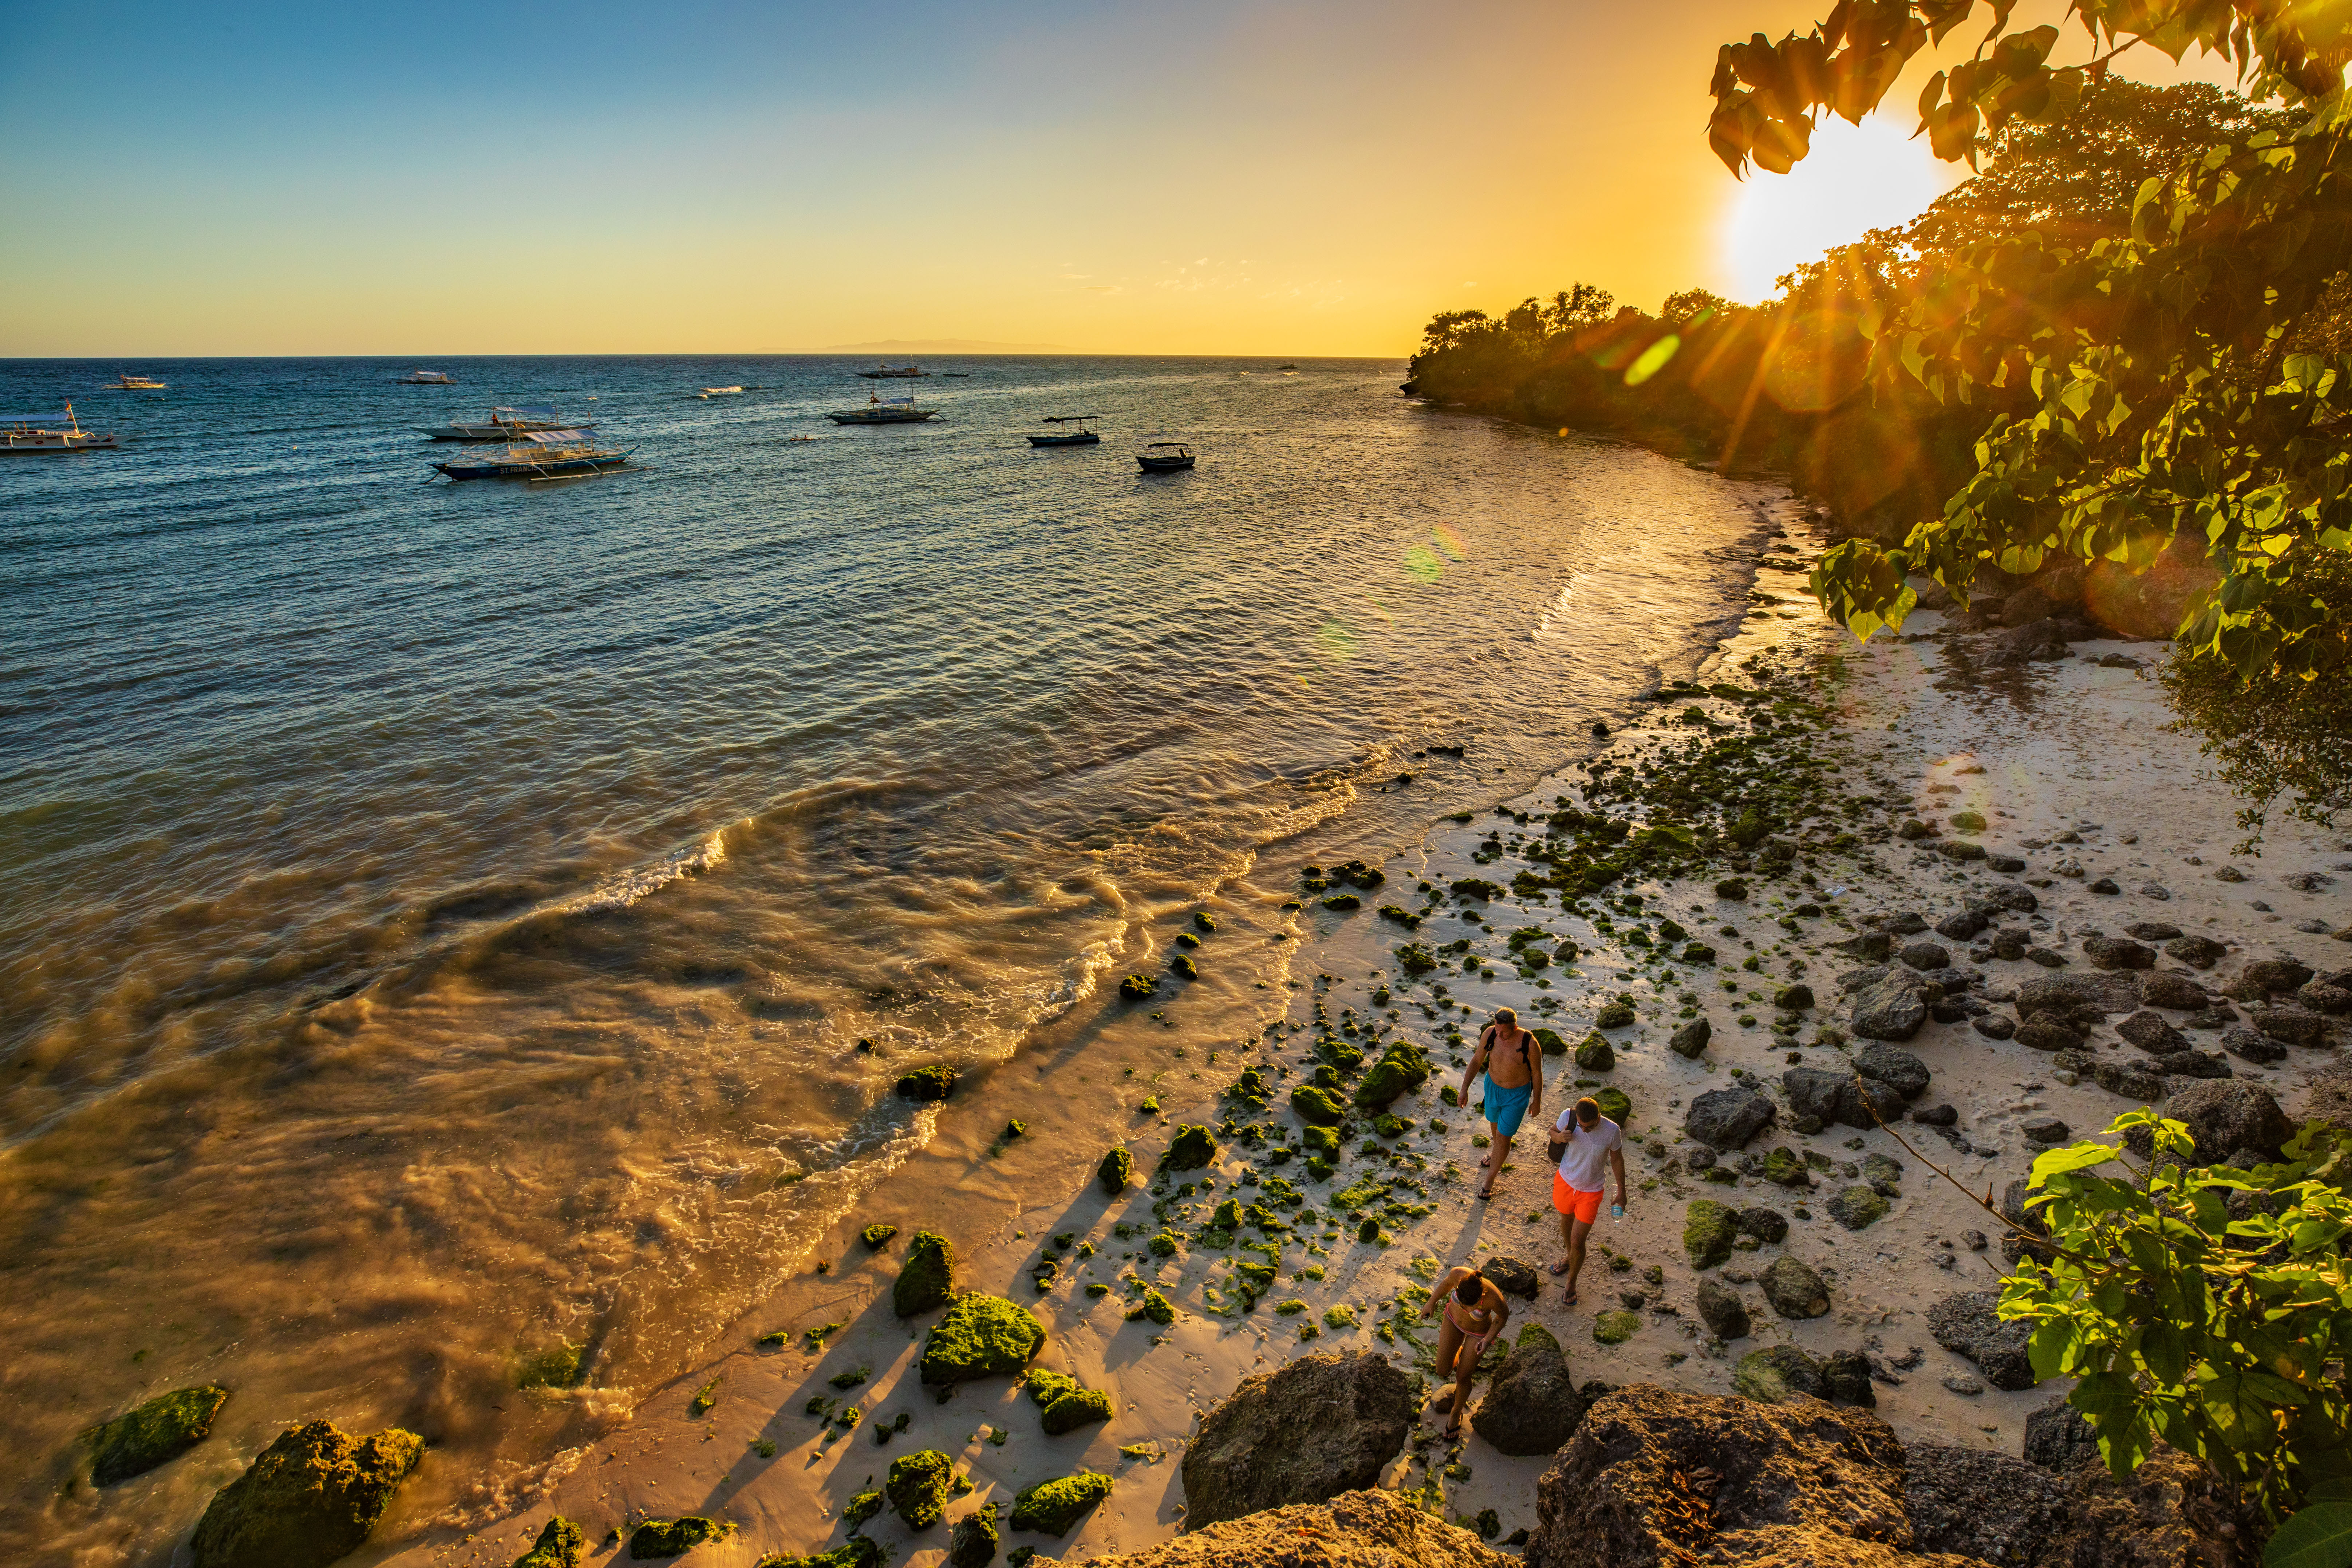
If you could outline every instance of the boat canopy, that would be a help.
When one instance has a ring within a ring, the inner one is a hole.
[[[551,445],[579,442],[587,439],[584,432],[578,429],[519,432],[519,440],[526,442]]]
[[[552,404],[527,405],[499,405],[493,409],[494,416],[512,416],[524,418],[551,419],[557,416],[557,409]]]
[[[1096,414],[1078,416],[1044,416],[1042,422],[1051,424],[1080,422],[1104,417]]]

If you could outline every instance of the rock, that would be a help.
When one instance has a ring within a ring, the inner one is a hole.
[[[1931,1107],[1914,1107],[1909,1113],[1912,1121],[1924,1125],[1949,1128],[1957,1125],[1958,1115],[1956,1109],[1948,1104],[1940,1104]]]
[[[2202,986],[2188,977],[2172,972],[2158,972],[2147,975],[2142,982],[2142,999],[2147,1005],[2182,1011],[2198,1011],[2209,1005],[2211,999]]]
[[[1953,1394],[1967,1396],[1979,1395],[1985,1392],[1985,1385],[1980,1379],[1971,1374],[1962,1373],[1948,1374],[1941,1379],[1941,1386]]]
[[[1207,1127],[1194,1124],[1181,1124],[1157,1165],[1159,1171],[1183,1171],[1205,1168],[1215,1159],[1219,1149],[1214,1137]]]
[[[1000,1541],[996,1520],[996,1505],[992,1502],[957,1521],[951,1530],[946,1568],[987,1568],[994,1562]]]
[[[2057,1477],[2005,1454],[1936,1444],[1906,1444],[1906,1502],[1920,1550],[1950,1552],[1992,1563],[2022,1564],[2036,1562],[2064,1529],[2069,1489]]]
[[[2105,974],[2053,974],[2027,981],[2019,986],[2014,1005],[2021,1019],[2046,1011],[2069,1016],[2093,1010],[2103,1015],[2136,1010],[2140,1005],[2141,981],[2131,972]]]
[[[159,1394],[87,1433],[91,1450],[91,1482],[98,1487],[112,1486],[159,1467],[208,1436],[214,1418],[230,1395],[226,1389],[209,1384]]]
[[[2127,1042],[2153,1055],[2165,1055],[2190,1049],[2189,1042],[2170,1023],[2152,1010],[2143,1010],[2126,1017],[2116,1026],[2117,1034]]]
[[[2021,1127],[2021,1134],[2028,1142],[2047,1146],[2065,1142],[2071,1135],[2071,1130],[2063,1121],[2052,1117],[2039,1117],[2027,1120]]]
[[[1597,1031],[1592,1031],[1575,1047],[1574,1059],[1578,1068],[1590,1072],[1606,1072],[1613,1070],[1615,1064],[1613,1048],[1608,1040]]]
[[[2179,938],[2183,933],[2180,928],[2168,922],[2154,921],[2139,921],[2126,928],[2127,935],[2142,942],[2160,942]]]
[[[947,1304],[951,1299],[954,1288],[954,1256],[951,1245],[945,1237],[928,1230],[919,1230],[910,1243],[906,1260],[893,1287],[893,1308],[899,1317],[914,1316]]]
[[[2242,1081],[2199,1082],[2179,1089],[2163,1102],[2163,1116],[2185,1122],[2200,1157],[2214,1160],[2239,1150],[2252,1150],[2267,1157],[2276,1157],[2284,1142],[2294,1134],[2294,1127],[2268,1090]]]
[[[983,1376],[1015,1373],[1024,1370],[1046,1341],[1045,1330],[1027,1309],[1003,1298],[974,1291],[955,1296],[946,1315],[928,1332],[920,1360],[920,1382],[927,1386],[942,1386]]]
[[[1990,923],[1987,914],[1979,910],[1966,910],[1949,914],[1935,924],[1934,931],[1952,941],[1969,941],[1981,933]]]
[[[1936,971],[1950,967],[1949,951],[1937,943],[1922,942],[1906,944],[1897,954],[1898,961],[1916,971]]]
[[[1507,1255],[1499,1255],[1479,1265],[1480,1273],[1505,1293],[1532,1300],[1538,1295],[1540,1280],[1536,1268],[1525,1261]]]
[[[1110,1476],[1083,1472],[1036,1483],[1016,1494],[1011,1522],[1013,1528],[1062,1537],[1114,1489]]]
[[[1741,1087],[1710,1090],[1695,1098],[1685,1117],[1685,1133],[1719,1152],[1741,1149],[1754,1135],[1772,1124],[1777,1112],[1773,1100],[1760,1092]]]
[[[2085,957],[2097,968],[2103,970],[2148,970],[2154,967],[2157,956],[2156,951],[2126,939],[2111,938],[2098,933],[2090,933],[2083,939],[2081,945]]]
[[[1075,1568],[1261,1568],[1287,1563],[1314,1568],[1519,1568],[1519,1559],[1486,1546],[1475,1533],[1447,1523],[1387,1490],[1367,1489],[1340,1494],[1327,1504],[1288,1506],[1199,1528],[1165,1543],[1136,1552],[1093,1557]]]
[[[2018,1026],[2015,1019],[2005,1015],[1989,1014],[1974,1019],[1971,1026],[1976,1032],[1988,1039],[2005,1040],[2011,1038],[2017,1031]]]
[[[2102,1462],[2095,1433],[2087,1419],[2062,1394],[2028,1414],[2025,1426],[2024,1460],[2050,1470],[2065,1471],[2084,1461]]]
[[[2237,1543],[2238,1530],[2210,1471],[2161,1444],[2127,1482],[2116,1483],[2101,1466],[2069,1466],[2058,1471],[1990,1450],[1915,1443],[1906,1449],[1905,1495],[1918,1552],[1953,1554],[1930,1561],[1999,1563],[2007,1568],[2229,1568],[2252,1560]]]
[[[704,1516],[686,1515],[671,1519],[648,1519],[638,1524],[630,1534],[628,1557],[633,1561],[663,1560],[680,1556],[707,1542],[722,1539],[733,1532],[733,1525]]]
[[[1335,1127],[1346,1119],[1346,1111],[1339,1100],[1325,1089],[1312,1085],[1300,1085],[1292,1091],[1289,1103],[1301,1121],[1312,1127]]]
[[[2092,1068],[2092,1076],[2099,1087],[2121,1097],[2144,1103],[2152,1103],[2164,1098],[2166,1090],[2163,1079],[2147,1068],[2134,1065],[2100,1061]]]
[[[1555,1337],[1539,1324],[1530,1321],[1520,1329],[1514,1347],[1494,1375],[1485,1398],[1471,1416],[1470,1424],[1478,1436],[1502,1454],[1522,1457],[1550,1454],[1569,1440],[1590,1402],[1577,1391],[1566,1357]]]
[[[2033,1323],[2024,1321],[2002,1321],[1996,1313],[1999,1290],[1986,1289],[1948,1295],[1928,1310],[1929,1328],[1938,1345],[1973,1363],[1995,1389],[2016,1390],[2032,1387],[2037,1381],[2026,1354]]]
[[[1903,1042],[1915,1037],[1927,1021],[1928,1003],[1921,989],[1933,983],[1908,984],[1892,975],[1886,980],[1867,987],[1854,996],[1848,1028],[1856,1037]],[[1901,973],[1909,976],[1913,972],[1906,970]]]
[[[1815,1271],[1795,1258],[1783,1255],[1768,1267],[1759,1279],[1759,1285],[1769,1304],[1780,1316],[1798,1321],[1822,1316],[1830,1310],[1827,1288]]]
[[[2326,1019],[2320,1015],[2290,1008],[2257,1008],[2249,1013],[2249,1021],[2262,1034],[2291,1045],[2308,1047],[2319,1046],[2326,1037]]]
[[[1741,1396],[1768,1405],[1780,1405],[1797,1396],[1825,1397],[1825,1387],[1819,1363],[1801,1350],[1792,1345],[1778,1345],[1745,1353],[1735,1368],[1734,1389]]]
[[[2240,980],[2252,985],[2257,985],[2266,992],[2288,992],[2297,990],[2313,978],[2314,971],[2308,966],[2290,957],[2253,960],[2245,964],[2240,973]]]
[[[2168,941],[2163,949],[2166,954],[2200,970],[2210,968],[2228,951],[2221,943],[2200,935],[2187,935]]]
[[[549,1519],[530,1551],[516,1560],[511,1568],[579,1568],[586,1548],[584,1533],[576,1522],[559,1515]]]
[[[2227,1079],[2234,1076],[2220,1052],[2202,1052],[2190,1048],[2147,1058],[2147,1064],[2136,1064],[2167,1078],[2174,1077],[2206,1079]]]
[[[1123,1192],[1130,1180],[1133,1167],[1132,1155],[1129,1150],[1122,1147],[1112,1149],[1106,1152],[1098,1165],[1097,1174],[1098,1182],[1106,1194],[1115,1196]]]
[[[1714,890],[1718,899],[1730,901],[1743,901],[1748,896],[1748,886],[1744,880],[1738,879],[1727,879],[1716,882]]]
[[[2294,999],[2305,1006],[2324,1015],[2342,1016],[2352,1012],[2352,988],[2314,981],[2296,993]]]
[[[1738,1232],[1737,1213],[1726,1205],[1709,1199],[1696,1199],[1687,1207],[1682,1241],[1692,1268],[1703,1271],[1723,1262],[1730,1256]]]
[[[1825,1397],[1834,1404],[1875,1407],[1875,1399],[1869,1357],[1860,1350],[1836,1352],[1821,1361],[1820,1367]]]
[[[1639,1330],[1641,1321],[1636,1312],[1632,1310],[1613,1310],[1596,1313],[1592,1335],[1597,1342],[1606,1345],[1622,1344]]]
[[[960,1076],[956,1068],[943,1064],[935,1064],[911,1070],[897,1079],[895,1091],[898,1097],[914,1101],[935,1101],[947,1100],[951,1094]]]
[[[2286,1048],[2253,1029],[2242,1026],[2231,1026],[2224,1030],[2221,1038],[2222,1049],[2255,1065],[2269,1065],[2284,1059],[2287,1054]]]
[[[2122,892],[2121,886],[2111,877],[2103,876],[2087,883],[2087,890],[2095,894],[2108,896],[2117,896]]]
[[[2081,1037],[2071,1027],[2051,1014],[2042,1013],[2027,1017],[2014,1034],[2018,1043],[2038,1050],[2053,1051],[2070,1049],[2081,1044]]]
[[[1853,1058],[1854,1069],[1865,1078],[1877,1079],[1890,1086],[1906,1100],[1916,1099],[1930,1084],[1930,1071],[1919,1058],[1912,1053],[1884,1045],[1874,1045],[1859,1051]]]
[[[1061,1393],[1041,1408],[1041,1428],[1047,1436],[1059,1436],[1090,1424],[1111,1420],[1115,1411],[1108,1396],[1104,1391],[1079,1387]]]
[[[1303,1357],[1246,1380],[1207,1415],[1181,1462],[1188,1531],[1270,1508],[1323,1500],[1377,1484],[1382,1467],[1401,1450],[1417,1413],[1413,1385],[1398,1368],[1377,1353]]]
[[[1801,1011],[1810,1009],[1815,1005],[1815,994],[1809,985],[1800,983],[1780,987],[1774,994],[1773,1006],[1783,1011]]]
[[[1864,1130],[1902,1118],[1904,1099],[1896,1089],[1881,1080],[1819,1068],[1796,1068],[1785,1070],[1781,1080],[1791,1110],[1799,1118],[1812,1117],[1824,1125],[1833,1122]]]
[[[1831,1199],[1827,1206],[1832,1216],[1849,1230],[1857,1231],[1867,1227],[1887,1213],[1889,1206],[1886,1199],[1871,1187],[1858,1185],[1846,1187]]]
[[[1538,1487],[1538,1521],[1526,1550],[1527,1568],[1670,1568],[1706,1563],[1778,1568],[1927,1568],[1934,1562],[1904,1555],[1912,1532],[1902,1501],[1901,1445],[1877,1416],[1803,1399],[1782,1405],[1701,1394],[1646,1384],[1620,1390],[1596,1404]]]
[[[1388,1045],[1358,1086],[1353,1099],[1359,1107],[1369,1110],[1383,1110],[1403,1094],[1418,1089],[1432,1073],[1431,1064],[1424,1049],[1410,1040],[1396,1040]]]
[[[216,1492],[196,1526],[190,1542],[194,1568],[323,1568],[362,1545],[401,1485],[412,1475],[425,1456],[423,1438],[395,1427],[359,1439],[321,1420],[284,1430],[239,1477]]]
[[[1774,1209],[1759,1205],[1740,1209],[1736,1222],[1741,1234],[1753,1237],[1762,1243],[1778,1244],[1785,1238],[1789,1228],[1788,1219]]]
[[[1689,1021],[1674,1031],[1668,1041],[1669,1048],[1676,1054],[1686,1058],[1695,1058],[1704,1051],[1711,1039],[1711,1026],[1707,1019],[1702,1017]]]
[[[1751,1325],[1746,1308],[1736,1290],[1714,1279],[1701,1280],[1696,1294],[1696,1310],[1701,1320],[1712,1332],[1727,1341],[1748,1337]]]

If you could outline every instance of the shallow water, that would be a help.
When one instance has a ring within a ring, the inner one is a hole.
[[[0,407],[76,407],[127,436],[121,453],[7,460],[0,479],[0,1245],[12,1287],[0,1305],[0,1549],[84,1562],[156,1562],[194,1517],[188,1486],[59,1493],[75,1431],[156,1391],[209,1379],[239,1390],[222,1420],[249,1452],[289,1418],[415,1426],[461,1456],[544,1447],[582,1411],[511,1397],[519,1359],[569,1342],[609,1401],[667,1377],[798,1259],[808,1237],[930,1128],[888,1088],[911,1059],[996,1062],[1118,973],[1145,924],[1251,868],[1412,841],[1433,818],[1535,775],[1740,611],[1760,494],[1645,452],[1440,414],[1401,400],[1393,362],[947,361],[971,377],[881,384],[947,410],[932,426],[840,430],[817,417],[869,392],[838,360],[575,358],[442,362],[458,388],[394,387],[404,362],[151,362],[166,394],[99,394],[120,365],[0,363]],[[637,454],[637,470],[553,486],[437,480],[413,426],[549,397]],[[1102,413],[1100,447],[1031,451],[1020,434],[1043,414]],[[1164,435],[1198,447],[1196,471],[1142,477],[1132,447]]]

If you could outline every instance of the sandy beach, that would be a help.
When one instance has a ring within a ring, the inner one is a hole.
[[[580,1521],[597,1562],[627,1557],[620,1531],[642,1518],[704,1513],[736,1528],[688,1560],[720,1568],[840,1543],[842,1508],[904,1454],[936,1447],[970,1474],[948,1519],[1081,1468],[1114,1477],[1111,1495],[1064,1539],[1008,1531],[1005,1541],[1069,1563],[1170,1539],[1184,1522],[1179,1462],[1200,1415],[1248,1375],[1305,1352],[1372,1348],[1425,1373],[1435,1334],[1412,1316],[1429,1279],[1453,1263],[1559,1256],[1540,1131],[1531,1122],[1491,1203],[1475,1197],[1479,1118],[1444,1100],[1476,1028],[1500,1005],[1576,1045],[1612,997],[1632,996],[1635,1022],[1606,1031],[1617,1065],[1604,1073],[1547,1058],[1546,1119],[1591,1086],[1626,1094],[1630,1212],[1601,1221],[1576,1306],[1550,1277],[1512,1312],[1557,1334],[1579,1379],[1730,1393],[1739,1356],[1775,1344],[1874,1357],[1877,1410],[1903,1437],[2018,1451],[2025,1415],[2054,1390],[1995,1391],[1928,1331],[1927,1310],[1944,1296],[1998,1284],[2000,1254],[1969,1238],[1991,1227],[1958,1186],[1995,1194],[2031,1163],[2027,1122],[2053,1117],[2083,1137],[2134,1104],[2023,1043],[1933,1020],[1905,1045],[1934,1075],[1916,1107],[1952,1106],[1955,1125],[1797,1132],[1778,1083],[1789,1065],[1839,1068],[1852,1050],[1838,977],[1867,964],[1832,946],[1906,913],[1931,927],[1992,888],[2030,888],[2037,909],[2006,917],[2059,965],[1949,952],[1980,1012],[1998,1013],[2030,977],[2091,970],[2083,938],[2159,921],[2228,947],[2201,981],[2218,986],[2243,959],[2289,953],[2319,971],[2344,967],[2352,847],[2274,815],[2259,857],[2234,855],[2236,807],[2169,721],[2151,672],[2160,644],[2078,641],[2060,658],[1993,665],[1980,636],[1931,613],[1861,647],[1814,608],[1798,569],[1822,548],[1794,501],[1780,502],[1745,624],[1662,700],[1639,705],[1586,757],[1507,801],[1465,799],[1415,843],[1356,847],[1384,876],[1355,911],[1330,910],[1269,861],[1194,907],[1214,924],[1181,1001],[1106,1005],[1063,1020],[1023,1057],[962,1081],[929,1143],[841,1218],[786,1286],[667,1388],[521,1395],[578,1402],[581,1440],[551,1464],[496,1479],[439,1478],[437,1520],[416,1509],[354,1562],[510,1563],[553,1510]],[[1640,798],[1681,772],[1639,764],[1725,734],[1765,733],[1762,754],[1809,757],[1825,779],[1811,823],[1778,822],[1801,846],[1776,873],[1766,847],[1741,899],[1717,897],[1720,865],[1663,879],[1629,877],[1567,913],[1559,893],[1451,895],[1466,878],[1507,883],[1553,811],[1584,805],[1644,820]],[[936,1397],[914,1371],[932,1314],[899,1320],[889,1289],[918,1227],[952,1241],[959,1283],[1030,1306],[1049,1334],[1036,1363],[1109,1394],[1112,1419],[1049,1438],[1025,1394],[1000,1376]],[[1412,1130],[1377,1139],[1360,1124],[1328,1180],[1308,1179],[1287,1094],[1311,1074],[1318,1038],[1360,1040],[1368,1055],[1400,1036],[1427,1048],[1435,1072],[1391,1109]],[[1493,1510],[1500,1538],[1534,1524],[1541,1458],[1505,1458],[1474,1435],[1448,1446],[1429,1415],[1386,1480],[1463,1523]],[[1712,1181],[1683,1124],[1691,1100],[1744,1077],[1782,1102],[1746,1154],[1787,1145],[1814,1168],[1810,1192],[1749,1174]],[[1700,1197],[1778,1209],[1788,1235],[1699,1272],[1683,1245],[1686,1206]],[[1794,1321],[1767,1308],[1752,1280],[1783,1253],[1811,1266],[1830,1289],[1827,1314]],[[1272,1193],[1281,1179],[1304,1198],[1285,1231],[1200,1239],[1215,1203]],[[1182,1123],[1267,1128],[1257,1142],[1224,1135],[1212,1167],[1149,1182],[1173,1131]],[[1849,1229],[1828,1206],[1875,1155],[1898,1163],[1883,1215]],[[1693,1297],[1708,1276],[1739,1289],[1754,1325],[1728,1345],[1701,1324]],[[2294,1108],[2326,1050],[2294,1048],[2276,1065],[2228,1064]],[[887,1513],[863,1527],[911,1568],[943,1561],[947,1528],[911,1532]],[[1395,950],[1466,939],[1482,963],[1409,978]],[[1573,962],[1515,969],[1507,933],[1531,926],[1578,949]],[[1094,1179],[1106,1149],[1130,1148],[1137,1179],[1113,1198]],[[1193,910],[1169,910],[1160,946],[1118,966],[1160,973]],[[1272,1102],[1256,1110],[1218,1098],[1247,1067],[1264,1068]],[[2016,873],[1937,850],[1955,835],[2025,863]],[[1801,981],[1818,999],[1775,1031],[1772,995]],[[1165,1328],[1127,1316],[1146,1284],[1176,1309]],[[1665,1038],[1695,1016],[1711,1026],[1706,1049],[1686,1059]],[[1252,1304],[1234,1268],[1264,1257],[1278,1277]],[[1597,1312],[1634,1313],[1622,1343],[1596,1342]],[[1633,763],[1640,788],[1594,787],[1608,762]],[[1410,933],[1375,910],[1389,902],[1422,915]],[[1182,1239],[1171,1258],[1145,1245],[1163,1226]],[[877,1251],[858,1234],[876,1222],[898,1227]],[[1906,819],[1937,826],[1934,837],[1898,837]]]

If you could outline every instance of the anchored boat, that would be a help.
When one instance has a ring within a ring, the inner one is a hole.
[[[115,390],[166,390],[167,384],[160,381],[124,373],[120,375],[118,381],[110,389]]]
[[[443,385],[457,384],[447,374],[436,371],[417,369],[396,380],[396,384]]]
[[[917,366],[911,363],[904,367],[893,368],[885,363],[873,370],[856,373],[859,376],[868,379],[895,379],[921,377],[928,374]]]
[[[1066,447],[1098,444],[1100,440],[1098,434],[1087,426],[1087,422],[1102,416],[1093,415],[1080,416],[1045,416],[1041,423],[1058,427],[1054,431],[1043,434],[1030,434],[1027,438],[1032,447]],[[1057,428],[1076,425],[1076,430]]]
[[[921,407],[913,397],[883,399],[877,394],[870,395],[866,406],[847,410],[828,412],[826,416],[838,425],[877,425],[928,421],[938,416],[940,410]]]
[[[1144,472],[1169,472],[1190,469],[1194,467],[1194,458],[1188,446],[1175,442],[1154,442],[1147,445],[1136,457],[1139,466]]]
[[[79,426],[70,402],[66,404],[64,428],[50,427],[33,416],[0,421],[0,450],[12,454],[55,453],[120,449],[116,433],[84,430]]]
[[[416,428],[436,441],[483,443],[511,440],[521,435],[559,430],[585,431],[595,427],[594,422],[567,422],[561,418],[554,405],[495,406],[488,422]]]
[[[593,447],[580,428],[525,433],[497,454],[485,454],[433,465],[440,472],[454,480],[490,478],[521,478],[541,479],[578,478],[625,466],[631,450]]]

